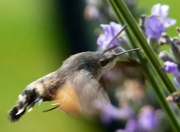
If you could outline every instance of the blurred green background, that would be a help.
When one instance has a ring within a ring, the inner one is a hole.
[[[100,123],[83,119],[74,119],[59,110],[55,110],[47,113],[42,113],[43,110],[51,107],[51,103],[44,103],[41,107],[35,106],[35,108],[32,112],[28,113],[17,123],[11,123],[7,118],[7,114],[10,108],[13,106],[17,99],[17,97],[28,84],[37,79],[57,69],[61,65],[63,60],[71,54],[82,51],[95,49],[96,40],[91,23],[84,20],[83,17],[83,10],[85,5],[84,1],[76,1],[68,2],[65,0],[15,0],[0,0],[0,105],[1,103],[0,112],[0,132],[10,132],[14,131],[21,132],[51,132],[49,131],[57,132],[61,131],[72,132],[76,131],[79,132],[90,132],[95,131],[99,132],[104,131],[103,127]],[[180,20],[180,16],[178,15],[179,3],[178,1],[157,0],[139,0],[138,6],[143,6],[150,14],[150,9],[154,4],[159,3],[170,5],[170,12],[169,17],[175,18]],[[170,28],[168,31],[173,36],[177,35],[175,29],[179,24],[178,22],[175,26]]]

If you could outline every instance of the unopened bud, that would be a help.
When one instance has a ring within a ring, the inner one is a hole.
[[[169,52],[163,51],[159,53],[159,57],[165,62],[167,61],[174,62],[174,61],[172,57],[173,56],[171,56],[167,53]]]

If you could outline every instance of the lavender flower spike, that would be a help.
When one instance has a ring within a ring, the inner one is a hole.
[[[111,123],[114,120],[120,120],[118,119],[126,120],[134,116],[134,113],[132,109],[128,106],[123,106],[120,108],[118,108],[114,106],[111,104],[105,104],[101,102],[95,102],[94,104],[96,108],[100,110],[101,112],[100,116],[102,123],[107,124]]]
[[[175,24],[176,22],[176,20],[171,18],[167,18],[169,11],[169,7],[170,6],[166,5],[157,4],[153,6],[151,10],[151,15],[154,16],[158,16],[160,20],[160,22],[165,26],[163,27],[167,28]]]
[[[180,72],[177,64],[173,62],[166,61],[165,63],[164,61],[164,64],[165,68],[164,68],[166,72],[172,73],[173,74],[175,83],[177,86],[178,88],[180,85]]]
[[[147,17],[145,23],[145,28],[146,26],[145,31],[145,35],[149,38],[153,38],[157,40],[160,39],[162,33],[165,32],[165,28],[158,18],[157,16],[149,16],[151,17]]]
[[[146,105],[148,106],[144,106],[143,109],[142,107],[139,115],[139,121],[138,119],[139,125],[142,129],[142,130],[146,131],[150,131],[148,132],[152,131],[157,130],[159,126],[158,124],[158,120],[157,117],[156,112],[153,108],[153,107]]]
[[[106,47],[107,47],[109,43],[114,37],[122,28],[122,27],[121,25],[114,22],[110,22],[109,26],[108,24],[103,24],[99,25],[103,28],[104,32],[104,34],[102,34],[98,37],[97,42],[97,43],[102,49],[106,49]],[[118,44],[118,38],[116,38],[111,44],[111,46],[119,45]]]
[[[166,27],[167,28],[175,24],[176,22],[176,20],[171,18],[167,18],[169,10],[169,6],[167,5],[165,5],[157,4],[153,6],[151,10],[151,15],[145,19],[144,24],[145,24],[144,28],[145,27],[144,31],[146,36],[147,36],[148,39],[154,39],[159,40],[161,36],[162,33],[166,31]]]
[[[167,72],[175,74],[179,74],[178,65],[176,63],[168,61],[167,60],[164,64],[165,68],[164,68],[166,72]]]

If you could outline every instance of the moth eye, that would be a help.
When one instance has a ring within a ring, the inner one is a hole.
[[[174,96],[173,99],[175,102],[180,103],[180,96]]]
[[[102,67],[106,66],[109,62],[109,60],[100,60],[99,63],[100,66]]]

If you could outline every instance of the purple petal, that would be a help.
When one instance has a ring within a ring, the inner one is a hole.
[[[176,20],[171,18],[166,18],[163,23],[163,24],[165,27],[166,28],[167,28],[175,24],[176,24]]]
[[[105,49],[111,40],[111,38],[107,36],[106,36],[103,34],[102,34],[98,37],[97,42],[97,44],[103,49]]]
[[[110,42],[121,29],[122,27],[121,25],[114,22],[110,22],[110,24],[103,24],[99,25],[103,28],[104,32],[104,34],[102,34],[98,37],[97,42],[98,45],[101,46],[102,49],[105,49],[108,45]],[[111,46],[118,45],[118,39],[115,39],[111,44]]]
[[[167,5],[162,5],[161,7],[161,4],[157,4],[153,6],[151,10],[151,15],[160,16],[158,17],[166,18],[168,14],[169,10],[169,6]]]
[[[107,124],[114,120],[115,119],[119,119],[120,117],[119,118],[119,113],[118,108],[115,107],[111,105],[106,105],[102,107],[101,110],[101,119],[103,123]]]
[[[169,6],[167,5],[162,5],[161,8],[161,15],[160,16],[164,18],[166,18],[169,12]]]
[[[134,116],[134,114],[130,107],[127,107],[125,106],[121,108],[118,108],[110,104],[105,104],[100,102],[96,102],[96,104],[95,102],[96,108],[100,109],[101,113],[100,117],[101,117],[102,122],[105,124],[107,124],[114,120],[122,119],[126,119],[126,120]]]
[[[145,30],[145,34],[148,38],[152,38],[159,39],[160,38],[162,33],[165,32],[165,29],[163,25],[158,18],[159,17],[153,16],[151,16],[147,18],[145,22],[145,28],[146,26]]]
[[[111,26],[114,32],[114,37],[122,28],[122,26],[121,25],[114,22],[110,22],[110,26]]]
[[[104,33],[106,36],[110,35],[111,37],[114,36],[113,27],[112,29],[111,25],[101,24],[100,26],[103,28],[104,32]]]
[[[174,77],[175,81],[178,81],[176,82],[180,83],[180,72],[177,64],[176,63],[167,61],[167,62],[164,63],[165,67],[165,71],[168,72],[172,73]]]
[[[160,14],[160,10],[161,4],[157,3],[159,4],[154,5],[151,10],[151,15],[159,15]]]
[[[174,72],[177,72],[178,68],[178,65],[176,63],[168,61],[167,60],[164,64],[166,73],[167,72],[172,72],[170,73]]]
[[[151,15],[156,16],[158,16],[161,22],[165,28],[167,28],[175,24],[176,22],[176,20],[175,19],[167,18],[169,11],[169,7],[170,6],[166,5],[157,4],[153,6],[151,10]]]
[[[138,119],[139,124],[143,130],[147,131],[151,131],[155,129],[157,129],[158,125],[158,122],[155,111],[151,106],[146,106],[142,108],[139,116],[139,121]]]
[[[133,118],[129,120],[128,121],[125,128],[125,132],[142,132],[142,130],[140,130],[140,125],[139,127],[138,119]]]

